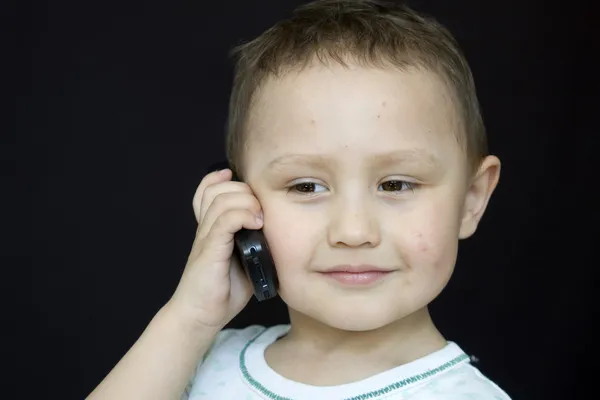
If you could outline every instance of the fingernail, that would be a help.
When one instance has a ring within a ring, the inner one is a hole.
[[[257,221],[261,222],[262,220],[263,222],[264,216],[262,211],[260,211],[257,216],[256,219],[257,217]]]

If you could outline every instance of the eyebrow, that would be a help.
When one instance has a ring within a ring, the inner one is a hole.
[[[390,165],[399,164],[423,164],[432,168],[440,168],[440,163],[436,156],[422,148],[406,149],[373,155],[369,161],[371,165],[380,168]],[[334,161],[326,156],[317,154],[285,154],[269,162],[266,169],[276,169],[288,166],[309,166],[323,168],[331,167]]]

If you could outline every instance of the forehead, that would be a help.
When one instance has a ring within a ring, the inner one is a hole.
[[[282,77],[268,79],[256,94],[247,128],[248,140],[245,168],[248,174],[257,173],[273,164],[274,160],[291,159],[310,159],[334,162],[345,168],[354,167],[369,162],[384,154],[391,158],[397,153],[429,161],[450,162],[449,158],[456,158],[460,151],[456,139],[459,127],[455,110],[445,85],[432,73],[414,70],[407,72],[389,69],[367,69],[359,67],[325,66],[317,65],[296,73],[288,73]]]

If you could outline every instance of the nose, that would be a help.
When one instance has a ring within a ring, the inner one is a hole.
[[[374,207],[370,205],[368,201],[355,201],[340,201],[332,203],[331,216],[328,229],[328,238],[329,244],[333,247],[376,247],[380,242],[380,228]]]

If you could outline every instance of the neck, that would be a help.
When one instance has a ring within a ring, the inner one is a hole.
[[[401,365],[425,356],[444,347],[447,343],[432,321],[428,309],[424,308],[408,316],[378,329],[366,331],[345,331],[327,325],[295,311],[290,309],[290,316],[291,326],[288,334],[282,339],[280,344],[294,348],[299,352],[313,355],[320,358],[343,360],[351,361],[355,358],[377,360],[386,360],[386,364],[393,366]]]

